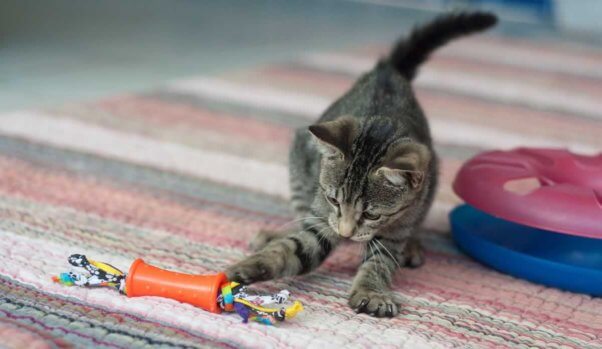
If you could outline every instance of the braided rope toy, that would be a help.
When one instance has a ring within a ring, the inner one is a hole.
[[[80,254],[73,254],[67,259],[73,270],[52,277],[53,281],[68,286],[93,287],[110,287],[129,297],[144,296],[157,296],[170,298],[197,306],[214,313],[218,313],[222,311],[239,313],[245,324],[250,320],[269,325],[292,318],[304,308],[298,300],[287,307],[283,306],[288,301],[290,294],[287,290],[283,290],[276,294],[270,295],[249,295],[247,287],[234,282],[230,282],[226,280],[225,274],[221,273],[210,275],[194,275],[179,273],[162,269],[147,264],[140,259],[136,259],[127,274],[107,263],[91,260]]]

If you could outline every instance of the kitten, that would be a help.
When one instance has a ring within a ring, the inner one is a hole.
[[[302,220],[301,229],[284,236],[277,237],[264,235],[255,241],[256,253],[229,268],[227,272],[228,279],[246,284],[282,277],[307,273],[320,265],[341,240],[348,239],[365,245],[365,256],[352,285],[349,304],[356,312],[363,312],[376,316],[395,316],[398,312],[398,305],[390,288],[392,277],[399,266],[418,266],[423,262],[422,251],[415,237],[419,227],[432,203],[437,183],[437,158],[433,148],[428,123],[415,97],[410,83],[416,74],[420,64],[424,62],[432,51],[454,38],[491,27],[498,21],[493,14],[476,12],[443,15],[425,26],[414,30],[409,37],[399,42],[392,51],[389,57],[378,62],[373,70],[362,76],[348,92],[327,109],[316,124],[297,131],[290,154],[290,180],[293,208]]]

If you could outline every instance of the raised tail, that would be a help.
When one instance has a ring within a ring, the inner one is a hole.
[[[408,37],[403,39],[396,44],[391,53],[389,59],[392,65],[405,77],[410,81],[414,78],[420,65],[427,60],[429,56],[434,50],[455,38],[488,29],[497,23],[497,18],[494,14],[485,12],[462,12],[458,13],[446,14],[438,17],[431,22],[423,26],[414,29]]]

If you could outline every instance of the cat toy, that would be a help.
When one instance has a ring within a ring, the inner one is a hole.
[[[169,298],[196,306],[213,313],[230,312],[236,312],[242,317],[244,324],[250,320],[269,325],[292,318],[303,309],[302,305],[298,300],[286,307],[290,294],[286,289],[274,295],[250,295],[246,287],[235,282],[229,282],[224,273],[220,273],[208,275],[192,275],[161,269],[147,264],[141,259],[136,259],[131,265],[127,274],[107,263],[91,260],[80,254],[74,254],[68,257],[68,262],[74,267],[71,271],[62,273],[52,278],[55,282],[68,286],[93,287],[110,287],[129,297],[154,296]]]
[[[602,297],[602,152],[592,156],[576,154],[563,149],[539,148],[518,148],[511,150],[488,151],[477,155],[465,163],[458,172],[453,187],[455,191],[466,203],[454,209],[449,215],[453,236],[461,249],[478,260],[500,271],[535,282],[569,291],[585,293]]]

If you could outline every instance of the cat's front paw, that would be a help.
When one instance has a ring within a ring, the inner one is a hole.
[[[239,282],[246,285],[261,281],[265,281],[274,278],[270,265],[271,260],[262,254],[255,254],[233,265],[226,270],[226,275],[229,281]]]
[[[372,316],[379,317],[393,317],[397,315],[399,311],[399,306],[395,300],[392,292],[388,291],[376,291],[364,289],[357,289],[352,291],[351,295],[348,302],[351,308],[358,313],[366,313]]]

